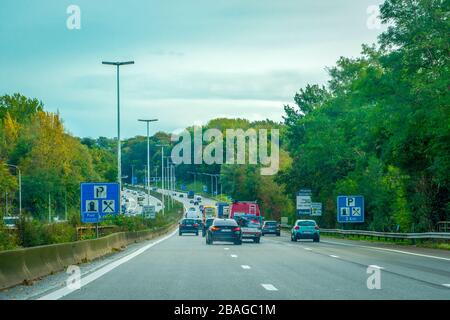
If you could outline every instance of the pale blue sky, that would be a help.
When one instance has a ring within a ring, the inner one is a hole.
[[[221,116],[246,118],[253,120],[269,118],[279,122],[283,114],[283,105],[289,103],[297,90],[308,83],[324,83],[327,79],[325,66],[332,66],[340,56],[358,56],[362,43],[373,43],[380,31],[367,28],[368,6],[381,4],[382,0],[216,0],[157,0],[0,0],[0,95],[18,92],[42,100],[49,111],[59,110],[69,131],[77,136],[116,136],[115,72],[113,68],[101,65],[102,60],[134,59],[137,65],[124,67],[121,72],[122,131],[124,138],[146,133],[144,126],[135,120],[144,117],[160,119],[152,131],[163,130],[170,131]],[[66,28],[67,8],[72,3],[81,8],[81,30],[70,30]]]

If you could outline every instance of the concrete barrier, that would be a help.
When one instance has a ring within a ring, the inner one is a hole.
[[[149,230],[133,232],[122,232],[109,235],[98,239],[86,240],[68,243],[57,244],[28,248],[0,252],[0,290],[4,289],[35,280],[59,271],[65,270],[70,265],[76,265],[99,258],[112,253],[133,243],[149,240],[164,234],[171,230],[174,226],[170,226],[153,230]]]

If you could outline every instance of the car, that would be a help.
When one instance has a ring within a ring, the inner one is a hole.
[[[199,205],[199,202],[198,201],[194,201],[194,203],[193,204],[197,206]]]
[[[235,216],[234,220],[235,219],[241,228],[242,230],[242,238],[245,239],[250,239],[252,240],[256,243],[260,243],[261,233],[261,225],[260,218],[259,216],[249,215],[242,215],[240,216]]]
[[[182,219],[179,224],[179,236],[181,236],[185,233],[192,233],[198,236],[199,232],[198,230],[199,226],[195,219],[184,218],[186,219]]]
[[[262,237],[263,236],[267,234],[275,234],[276,236],[280,236],[281,234],[280,230],[280,226],[277,221],[264,221],[261,232]]]
[[[184,198],[184,194],[179,194],[179,196],[180,198]]]
[[[159,202],[158,201],[157,206],[162,206],[162,204],[163,203]]]
[[[196,223],[198,224],[198,228],[199,230],[203,229],[203,223],[202,219],[196,219]]]
[[[195,201],[194,200],[190,200],[189,202],[190,204],[194,204]]]
[[[241,229],[237,223],[234,219],[214,219],[211,225],[206,232],[206,245],[212,245],[216,241],[221,241],[232,242],[236,245],[242,245],[242,234]]]
[[[215,218],[208,218],[208,220],[207,218],[203,224],[202,231],[202,237],[205,237],[207,232],[207,231],[212,224],[214,222]]]
[[[311,239],[315,242],[320,242],[320,230],[315,220],[297,220],[294,226],[291,231],[291,241],[296,241],[302,239]]]

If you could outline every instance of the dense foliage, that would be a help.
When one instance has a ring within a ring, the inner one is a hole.
[[[335,225],[335,197],[340,194],[362,194],[366,197],[367,227],[376,230],[427,231],[433,229],[438,221],[449,220],[450,127],[449,72],[449,37],[450,33],[449,2],[436,0],[388,0],[381,7],[381,18],[390,28],[380,36],[378,46],[364,46],[362,56],[355,59],[341,58],[335,67],[329,69],[331,79],[326,87],[310,85],[300,90],[295,97],[296,107],[286,106],[285,121],[289,143],[289,151],[294,160],[293,166],[280,175],[279,181],[285,184],[292,197],[299,187],[312,187],[315,197],[326,204],[326,213],[321,222],[329,227]]]

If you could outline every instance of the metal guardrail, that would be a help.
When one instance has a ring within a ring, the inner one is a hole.
[[[330,229],[320,229],[320,233],[330,233],[348,235],[366,236],[370,236],[384,238],[407,239],[441,239],[450,240],[450,233],[446,232],[436,232],[414,233],[402,233],[382,232],[359,230],[352,230]]]
[[[438,240],[436,239],[450,240],[450,232],[435,232],[413,233],[403,233],[381,232],[361,230],[353,230],[331,229],[322,229],[321,227],[320,232],[323,233],[348,235],[363,236],[369,236],[382,238],[405,239],[410,239],[414,240],[419,239],[427,239]],[[292,225],[281,225],[282,228],[292,228]]]

